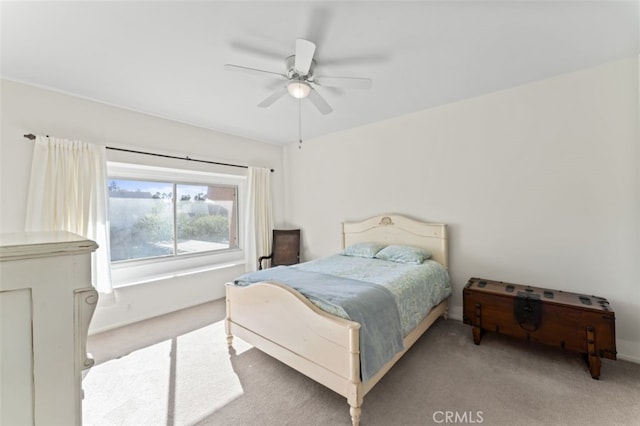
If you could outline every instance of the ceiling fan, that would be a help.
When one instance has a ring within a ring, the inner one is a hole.
[[[264,108],[268,107],[287,93],[297,99],[308,98],[315,107],[324,115],[334,111],[328,103],[316,90],[315,86],[364,89],[370,88],[372,84],[371,79],[355,77],[338,77],[318,76],[314,74],[316,63],[314,56],[316,46],[313,42],[299,38],[296,41],[295,54],[285,58],[286,73],[280,73],[230,64],[224,66],[225,70],[242,72],[284,80],[285,84],[257,105]]]

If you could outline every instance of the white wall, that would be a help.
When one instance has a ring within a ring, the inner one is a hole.
[[[273,180],[274,216],[276,224],[282,226],[284,215],[284,172],[282,147],[232,136],[147,115],[31,86],[0,79],[1,90],[0,199],[0,227],[2,232],[18,232],[23,231],[33,143],[22,136],[28,133],[45,134],[104,145],[200,159],[273,168]],[[92,323],[92,332],[109,328],[223,297],[225,282],[244,272],[244,265],[208,272],[171,278],[158,282],[116,289],[117,305],[99,308]],[[125,160],[126,154],[107,151],[109,158]],[[186,162],[179,160],[165,160],[160,164],[182,166]],[[136,156],[141,160],[152,163],[154,157]],[[228,168],[229,172],[238,173],[238,169]],[[188,164],[196,168],[197,162]]]
[[[2,232],[22,231],[33,144],[21,136],[26,133],[46,134],[113,146],[274,168],[274,213],[277,225],[302,227],[303,257],[307,259],[336,252],[340,246],[340,223],[384,212],[405,214],[425,220],[450,224],[450,269],[454,290],[452,315],[461,318],[461,290],[469,277],[476,276],[599,295],[608,298],[616,312],[618,347],[620,357],[640,361],[640,266],[640,197],[638,107],[638,59],[632,58],[303,142],[301,151],[295,144],[283,148],[235,137],[1,79],[0,226]],[[118,305],[99,309],[91,327],[93,332],[221,297],[224,282],[244,271],[241,266],[118,289]]]
[[[638,57],[611,63],[307,141],[300,151],[295,144],[285,147],[286,214],[292,223],[302,228],[304,257],[308,259],[339,251],[341,221],[360,220],[379,213],[400,213],[424,220],[450,224],[450,270],[454,291],[451,316],[461,318],[462,288],[470,277],[481,277],[607,297],[616,313],[619,356],[640,362],[640,197],[638,107]]]

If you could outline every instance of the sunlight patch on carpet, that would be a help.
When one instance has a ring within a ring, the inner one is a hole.
[[[91,369],[83,382],[85,397],[83,401],[83,422],[84,426],[133,425],[179,425],[192,424],[206,417],[243,394],[243,389],[230,361],[224,329],[224,320],[208,326],[136,351],[121,358],[105,362]],[[243,352],[252,347],[238,338],[233,340],[236,353]]]

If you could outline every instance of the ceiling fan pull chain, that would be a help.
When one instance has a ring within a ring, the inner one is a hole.
[[[298,133],[299,139],[299,149],[303,148],[302,147],[302,133],[301,126],[302,128],[301,109],[302,99],[298,99],[299,119],[298,125],[299,135]]]

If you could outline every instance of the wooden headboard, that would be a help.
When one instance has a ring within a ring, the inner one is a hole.
[[[360,222],[343,222],[343,249],[350,245],[362,242],[374,242],[386,244],[401,244],[424,248],[431,254],[432,258],[448,268],[448,250],[447,229],[445,224],[436,224],[418,221],[401,215],[388,214],[370,218]]]

